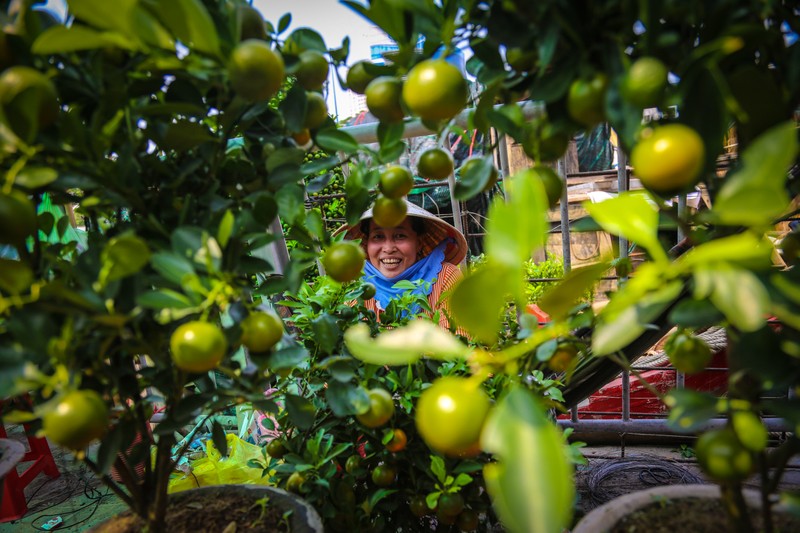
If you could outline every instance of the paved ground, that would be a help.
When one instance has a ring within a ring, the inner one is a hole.
[[[578,513],[583,514],[615,496],[661,484],[696,482],[706,482],[693,458],[683,456],[681,445],[655,446],[637,444],[632,446],[614,445],[593,445],[583,449],[588,464],[577,469],[577,486],[579,493]],[[42,474],[25,489],[28,511],[22,519],[12,522],[0,523],[0,533],[8,532],[21,533],[43,530],[43,525],[58,516],[64,521],[57,531],[81,532],[88,529],[123,510],[125,506],[69,454],[52,447],[61,476],[52,480]],[[800,490],[800,460],[787,471],[784,486]],[[23,438],[19,429],[7,428],[10,438]]]

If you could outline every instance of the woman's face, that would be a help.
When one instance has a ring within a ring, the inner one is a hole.
[[[418,253],[421,245],[417,234],[412,228],[409,218],[406,218],[401,225],[393,228],[383,228],[378,226],[371,220],[369,226],[369,234],[367,238],[367,253],[370,263],[386,277],[390,279],[399,275],[416,262]]]

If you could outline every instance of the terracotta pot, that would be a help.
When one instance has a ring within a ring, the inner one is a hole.
[[[208,516],[208,510],[214,508],[213,503],[225,497],[233,497],[237,502],[238,507],[245,510],[257,506],[256,501],[267,498],[269,507],[277,508],[282,515],[290,511],[289,520],[291,533],[324,533],[324,527],[320,516],[310,504],[298,496],[281,489],[260,485],[217,485],[197,488],[171,494],[169,504],[184,509],[189,509],[192,514],[204,520],[200,527],[185,523],[171,526],[167,524],[167,532],[216,530],[216,525],[212,519],[218,518],[226,523],[235,519],[233,515],[214,517]],[[134,518],[128,511],[90,529],[94,533],[104,533],[122,531],[139,531],[134,526]]]
[[[638,491],[618,497],[596,508],[583,517],[572,531],[572,533],[601,533],[609,531],[622,519],[636,511],[656,502],[686,498],[713,499],[721,499],[719,486],[712,484],[677,484],[675,485],[666,485]],[[748,506],[752,509],[761,509],[760,494],[757,490],[745,489],[743,493]],[[719,516],[721,526],[724,530],[725,516]],[[780,512],[780,508],[775,509]]]

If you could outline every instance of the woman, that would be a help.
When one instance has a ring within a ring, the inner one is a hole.
[[[397,282],[405,280],[412,281],[423,280],[429,282],[411,292],[427,296],[428,303],[434,312],[440,311],[439,324],[445,328],[449,328],[447,300],[440,298],[462,277],[457,265],[465,258],[468,247],[463,234],[431,213],[407,201],[407,217],[399,226],[391,228],[380,227],[373,221],[371,209],[364,213],[359,225],[348,228],[345,239],[359,240],[367,255],[364,280],[374,284],[376,288],[376,297],[366,301],[365,306],[379,314],[386,309],[392,299],[404,293],[406,289],[393,287]],[[417,306],[410,311],[419,312],[421,307]]]

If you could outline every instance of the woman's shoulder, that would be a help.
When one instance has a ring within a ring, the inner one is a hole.
[[[462,272],[458,266],[443,260],[442,265],[441,273],[445,276],[461,276]]]

